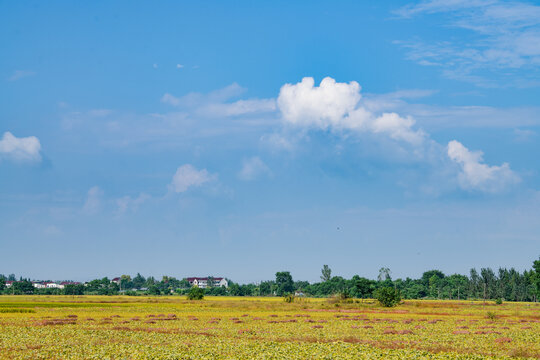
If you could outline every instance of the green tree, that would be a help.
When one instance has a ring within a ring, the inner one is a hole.
[[[323,282],[329,281],[331,278],[331,274],[332,272],[328,265],[323,265],[323,269],[322,267],[321,272],[322,273],[321,277],[320,277]]]
[[[385,307],[392,307],[398,305],[401,300],[401,296],[400,291],[391,287],[383,287],[375,290],[375,296],[381,305]]]
[[[16,282],[12,283],[13,290],[12,288],[13,293],[18,295],[29,294],[33,294],[35,289],[31,281],[27,280],[24,280]]]
[[[187,299],[190,300],[202,300],[204,297],[204,289],[200,288],[196,286],[193,286],[187,295]]]
[[[277,272],[276,275],[276,281],[277,288],[276,292],[278,296],[282,296],[290,293],[294,291],[294,284],[293,279],[289,271],[284,271],[282,272]]]
[[[120,282],[119,286],[120,290],[127,290],[133,288],[133,285],[132,280],[130,275],[121,275],[120,280]]]
[[[67,295],[83,295],[84,293],[84,285],[80,284],[66,284],[64,288],[64,294]]]
[[[536,299],[540,298],[540,256],[539,259],[534,261],[533,264],[533,270],[532,278],[533,284],[535,288],[536,294]]]
[[[161,295],[161,291],[160,290],[156,285],[151,285],[148,289],[147,294],[150,295]]]
[[[143,288],[146,280],[140,273],[136,273],[138,274],[133,278],[132,282],[134,288],[138,289]]]

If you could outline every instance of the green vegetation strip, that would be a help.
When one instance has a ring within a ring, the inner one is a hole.
[[[32,309],[20,308],[0,308],[0,313],[35,313],[36,311]]]

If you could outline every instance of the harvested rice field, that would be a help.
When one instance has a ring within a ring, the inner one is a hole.
[[[0,301],[0,359],[473,359],[540,358],[540,303],[487,303],[467,301],[407,301],[395,308],[384,308],[369,300],[343,304],[330,303],[325,299],[301,299],[291,303],[284,302],[282,298],[254,298],[208,297],[200,301],[189,301],[182,297],[68,296],[1,296]]]

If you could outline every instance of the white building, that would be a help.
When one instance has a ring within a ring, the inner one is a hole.
[[[192,286],[196,286],[200,288],[207,288],[209,285],[208,280],[209,282],[209,277],[188,277],[187,280],[190,284]],[[212,286],[215,287],[228,287],[228,282],[225,278],[219,277],[214,277],[216,278],[212,278],[213,282]]]
[[[46,288],[47,287],[44,283],[40,282],[32,282],[33,286],[38,289]]]

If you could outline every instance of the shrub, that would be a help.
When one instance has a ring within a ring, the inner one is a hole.
[[[504,302],[503,301],[502,298],[498,298],[495,300],[495,304],[500,305]]]
[[[385,307],[391,307],[395,306],[401,302],[401,296],[400,291],[391,287],[383,287],[375,290],[375,296],[381,305]]]
[[[284,296],[284,301],[288,303],[293,303],[295,299],[295,298],[294,294],[286,294],[288,295]]]
[[[203,289],[196,286],[193,286],[189,291],[187,295],[188,300],[202,300],[204,297],[204,291]]]
[[[488,311],[486,315],[487,318],[491,320],[495,320],[497,317],[497,315],[493,312]]]

